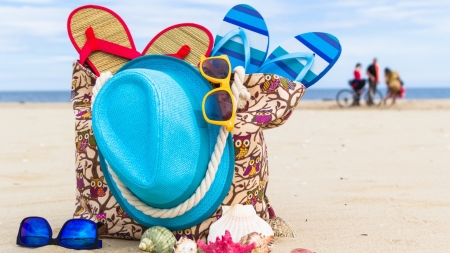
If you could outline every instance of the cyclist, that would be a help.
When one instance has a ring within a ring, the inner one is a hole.
[[[366,80],[361,78],[361,67],[362,67],[360,63],[357,63],[354,72],[354,79],[350,81],[350,84],[355,92],[355,98],[353,104],[353,106],[358,106],[360,105],[359,100],[360,102],[360,97],[362,93],[362,89],[363,89],[366,83]]]

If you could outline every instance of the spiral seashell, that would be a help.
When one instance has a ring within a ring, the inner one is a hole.
[[[175,237],[172,232],[165,228],[160,226],[155,226],[148,229],[143,233],[139,246],[140,249],[148,252],[155,253],[172,253],[174,245],[175,245],[176,241]]]
[[[156,247],[155,246],[153,242],[150,238],[142,238],[139,245],[139,248],[144,251],[151,252],[155,252]]]

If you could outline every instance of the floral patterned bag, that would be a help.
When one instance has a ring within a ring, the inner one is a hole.
[[[232,186],[222,205],[246,204],[253,205],[259,215],[266,220],[275,217],[273,209],[270,205],[266,190],[269,180],[267,147],[264,139],[263,130],[277,127],[285,123],[291,115],[305,91],[305,85],[271,74],[252,74],[245,77],[244,83],[251,95],[251,99],[247,103],[246,107],[238,112],[235,127],[232,133],[235,151],[235,173]],[[98,158],[97,148],[91,123],[91,97],[96,78],[92,71],[75,61],[73,65],[72,90],[71,96],[75,117],[75,133],[76,207],[73,217],[105,222],[100,232],[101,236],[131,239],[139,239],[145,229],[130,218],[118,204],[105,182]],[[177,239],[183,235],[192,238],[205,240],[208,234],[209,226],[221,216],[221,206],[208,219],[194,227],[174,232]],[[287,85],[280,85],[274,90],[266,90],[267,82],[279,82]]]

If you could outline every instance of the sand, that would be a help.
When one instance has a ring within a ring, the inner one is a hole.
[[[270,177],[268,194],[277,214],[289,222],[297,231],[296,239],[278,238],[272,252],[288,252],[295,248],[307,248],[316,252],[450,252],[450,100],[437,100],[433,101],[402,101],[396,107],[340,109],[332,102],[318,102],[301,101],[298,108],[288,122],[280,128],[266,131],[270,161]],[[66,220],[70,218],[74,210],[75,192],[73,128],[74,118],[70,104],[0,104],[0,252],[32,252],[16,246],[15,242],[20,221],[27,216],[42,216],[48,219],[56,235]],[[95,252],[139,252],[136,241],[105,239],[103,249]],[[64,248],[48,245],[33,252],[66,252]]]

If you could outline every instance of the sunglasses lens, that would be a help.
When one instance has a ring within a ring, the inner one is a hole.
[[[94,222],[88,220],[84,220],[81,219],[77,220],[71,220],[65,224],[65,225],[62,229],[60,237],[60,245],[68,248],[77,249],[84,249],[89,248],[94,245],[96,239],[97,233],[97,228]]]
[[[233,107],[232,105],[232,101],[228,92],[222,91],[217,91],[212,93],[206,98],[205,105],[205,111],[206,115],[210,120],[219,121],[225,121],[231,119]]]
[[[44,219],[40,218],[28,218],[23,221],[22,226],[20,229],[20,239],[23,244],[30,247],[36,247],[43,246],[48,244],[51,236],[51,232],[48,224]]]
[[[202,62],[202,69],[205,74],[213,78],[220,79],[224,79],[228,76],[229,72],[229,67],[228,62],[222,59],[208,59]]]

